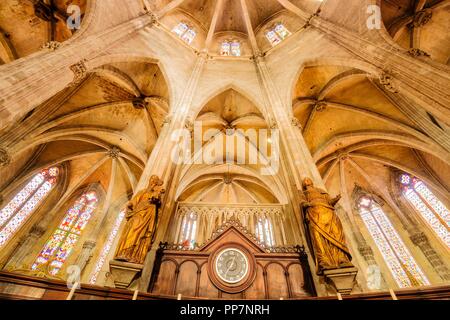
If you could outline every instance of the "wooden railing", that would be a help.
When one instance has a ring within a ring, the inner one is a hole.
[[[65,282],[41,278],[6,272],[0,272],[0,299],[7,300],[66,300],[69,296],[71,291]],[[81,288],[74,290],[73,295],[70,299],[77,300],[173,300],[200,300],[199,298],[183,296],[170,296],[156,295],[120,289],[102,287],[85,284],[81,284]],[[394,290],[394,294],[398,300],[402,300],[411,299],[415,300],[432,299],[437,300],[450,299],[450,285],[444,286],[430,286],[408,289]],[[344,296],[342,300],[393,300],[393,295],[387,291],[385,292],[363,293]],[[326,297],[307,297],[301,299],[303,300],[337,300],[338,296],[330,296]]]

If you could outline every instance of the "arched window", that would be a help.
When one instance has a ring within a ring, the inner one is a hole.
[[[98,200],[97,193],[92,190],[81,195],[67,212],[65,216],[57,229],[50,238],[38,256],[32,268],[34,270],[41,265],[45,264],[50,261],[50,264],[48,269],[50,274],[56,275],[58,273],[69,256],[72,250],[79,239],[83,231],[90,219],[98,204]]]
[[[422,181],[408,174],[404,173],[399,176],[399,180],[402,187],[403,194],[405,197],[438,236],[446,245],[450,247],[450,234],[449,230],[450,222],[450,213],[448,209],[433,193]]]
[[[0,212],[0,247],[6,244],[18,230],[37,207],[47,196],[56,184],[60,171],[58,167],[52,167],[41,171],[41,172],[36,175]]]
[[[269,247],[273,247],[275,244],[272,224],[268,218],[264,217],[265,218],[258,218],[256,225],[255,232],[258,239],[263,243]]]
[[[221,46],[221,50],[220,54],[223,56],[240,56],[241,54],[241,46],[239,41],[232,41],[226,40],[228,41],[223,41]]]
[[[266,32],[266,37],[271,44],[273,46],[277,45],[289,36],[291,35],[291,33],[282,23],[278,23],[271,29]]]
[[[118,232],[126,214],[125,209],[118,214],[118,215],[114,223],[113,227],[103,248],[94,270],[90,278],[90,283],[95,284],[97,280],[99,274],[107,258],[115,239],[116,239]]]
[[[182,221],[179,239],[179,243],[184,247],[194,248],[195,244],[197,227],[197,215],[192,212],[186,215],[185,215]]]
[[[386,215],[378,204],[370,196],[363,196],[358,201],[360,215],[392,274],[397,283],[401,287],[409,287],[414,286],[429,285],[429,282],[417,264]]]
[[[191,44],[194,39],[195,38],[197,33],[196,32],[193,28],[189,27],[188,24],[184,23],[185,22],[181,22],[171,31],[178,35],[182,40],[189,44]]]

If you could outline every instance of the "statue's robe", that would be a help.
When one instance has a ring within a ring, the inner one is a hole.
[[[351,261],[351,255],[345,243],[345,238],[342,225],[340,220],[335,212],[333,201],[325,191],[312,187],[308,187],[305,193],[307,201],[306,210],[306,215],[309,225],[309,229],[315,255],[317,270],[317,274],[322,274],[323,270],[340,268],[347,266],[352,266]]]

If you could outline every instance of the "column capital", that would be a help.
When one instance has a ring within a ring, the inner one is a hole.
[[[88,74],[88,70],[86,64],[87,61],[88,60],[84,59],[69,67],[71,68],[70,69],[74,74],[74,78],[72,83],[71,86],[74,86],[80,84]]]
[[[411,241],[416,245],[419,246],[423,245],[428,244],[428,239],[424,232],[419,231],[417,232],[416,232],[410,236]]]
[[[387,72],[383,71],[379,76],[378,81],[379,79],[380,84],[388,91],[392,93],[398,93],[398,90],[396,84],[394,83],[394,79],[392,75]]]
[[[414,14],[413,19],[413,20],[410,25],[412,27],[421,27],[425,25],[431,20],[432,16],[432,10],[428,8],[419,11]]]
[[[46,49],[50,51],[54,51],[60,47],[63,44],[57,41],[50,41],[41,46],[41,49],[45,50]]]
[[[305,29],[311,26],[311,22],[314,18],[318,17],[321,11],[320,7],[316,12],[310,15],[307,19],[303,27]]]
[[[46,231],[45,228],[42,227],[38,225],[34,225],[29,232],[29,235],[30,237],[39,238],[44,235],[45,231]]]
[[[164,120],[161,126],[162,128],[165,125],[170,125],[173,119],[173,116],[171,115],[167,115],[164,119]]]
[[[4,148],[0,147],[0,167],[3,167],[9,165],[11,162],[12,161],[11,156],[8,151]]]
[[[407,53],[413,57],[419,57],[423,56],[426,57],[430,57],[430,54],[420,49],[416,48],[412,48],[408,50]]]
[[[96,242],[92,240],[88,240],[83,243],[83,249],[90,249],[90,250],[94,248],[96,246]]]
[[[297,127],[300,129],[302,129],[302,126],[300,122],[296,117],[292,117],[291,120],[291,122],[292,126]]]
[[[365,244],[362,244],[358,246],[358,250],[360,254],[364,257],[367,262],[368,258],[373,258],[374,253],[372,249],[369,245]]]

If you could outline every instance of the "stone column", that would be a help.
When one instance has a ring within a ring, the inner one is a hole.
[[[112,195],[114,188],[115,180],[118,164],[118,159],[120,155],[120,150],[118,147],[112,146],[108,153],[109,156],[112,160],[111,171],[107,194],[103,204],[102,209],[98,214],[95,227],[89,234],[86,239],[87,239],[83,244],[82,250],[77,259],[75,264],[80,268],[80,273],[82,274],[89,261],[92,256],[93,250],[97,244],[98,238],[102,234],[103,230],[102,229],[104,226],[111,203]]]
[[[267,111],[275,120],[280,131],[280,140],[285,149],[283,154],[291,168],[298,190],[302,190],[302,181],[304,177],[308,177],[312,179],[316,186],[325,189],[325,185],[302,134],[298,127],[298,122],[288,117],[290,105],[284,105],[280,96],[272,79],[264,58],[261,54],[256,54],[254,59],[263,93],[266,98],[267,104],[271,106]],[[357,273],[356,267],[349,267],[327,271],[325,278],[326,281],[332,283],[336,290],[343,294],[348,294],[352,291]],[[314,279],[317,288],[320,294],[324,294],[323,286],[316,275]],[[315,266],[309,253],[310,266]],[[307,243],[305,236],[303,234],[303,242]],[[299,212],[300,208],[294,208],[295,212]],[[303,219],[300,219],[300,224]]]
[[[432,247],[427,236],[422,232],[418,230],[414,230],[416,231],[410,235],[411,241],[417,246],[418,246],[432,266],[436,272],[443,281],[450,281],[450,274],[449,270],[439,255]]]
[[[133,284],[138,289],[145,292],[148,287],[153,269],[159,242],[163,240],[170,222],[170,213],[174,205],[173,200],[174,192],[170,190],[170,184],[173,179],[173,175],[176,164],[172,162],[171,154],[177,142],[173,140],[172,134],[177,130],[185,128],[188,112],[199,80],[208,57],[206,53],[202,52],[198,56],[192,72],[182,96],[175,104],[172,109],[172,113],[167,117],[158,139],[148,160],[135,192],[136,193],[147,187],[149,179],[152,175],[156,175],[164,181],[167,192],[163,200],[159,213],[159,221],[152,247],[148,253],[144,264],[140,265],[121,263],[114,260],[110,262],[110,268],[114,278],[115,284],[121,287],[129,288],[133,279],[140,273],[140,279]]]
[[[86,266],[90,260],[92,256],[92,252],[96,245],[96,241],[88,240],[83,243],[82,249],[76,260],[75,265],[79,267],[80,269],[80,274],[82,274]]]
[[[273,129],[280,129],[280,137],[281,147],[285,147],[285,154],[291,159],[287,159],[292,171],[298,191],[302,189],[302,179],[306,177],[312,178],[316,186],[324,187],[323,181],[305,141],[303,136],[297,126],[299,124],[288,117],[288,108],[292,106],[286,106],[282,101],[274,84],[263,56],[258,53],[254,58],[261,86],[267,105],[271,107],[266,110],[274,123],[270,124]]]
[[[19,243],[16,250],[11,255],[10,259],[6,262],[5,267],[6,270],[20,269],[24,268],[23,263],[24,259],[32,252],[33,247],[44,234],[46,229],[39,224],[35,224],[32,228],[27,235],[25,235]]]
[[[95,34],[83,37],[67,44],[63,44],[56,50],[45,49],[26,58],[20,59],[9,64],[0,66],[0,129],[22,116],[69,85],[79,83],[85,77],[89,70],[89,59],[96,57],[115,44],[125,39],[137,31],[156,22],[154,15],[144,15]]]

